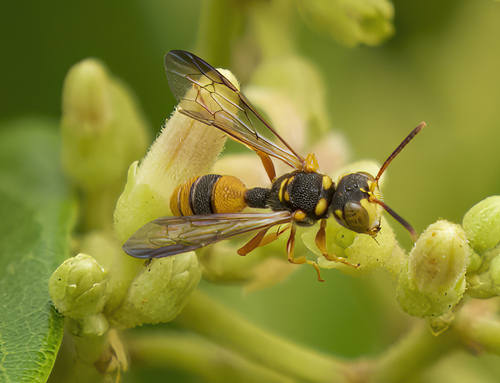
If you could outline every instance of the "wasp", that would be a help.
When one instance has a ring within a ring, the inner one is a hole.
[[[322,281],[318,265],[304,256],[294,258],[294,245],[297,226],[311,226],[320,221],[319,229],[316,236],[316,245],[326,259],[357,268],[360,264],[352,264],[346,259],[327,252],[325,227],[328,218],[333,216],[342,226],[355,232],[375,237],[380,230],[381,212],[385,210],[408,230],[415,240],[416,234],[413,228],[401,217],[383,202],[378,183],[380,178],[389,164],[426,124],[422,122],[408,135],[384,163],[375,177],[365,172],[352,173],[341,176],[336,183],[327,175],[321,173],[314,154],[310,153],[305,158],[295,152],[291,147],[256,110],[244,95],[225,77],[217,70],[200,58],[186,51],[174,50],[165,55],[165,69],[170,88],[179,102],[178,111],[191,118],[220,130],[234,140],[243,144],[258,154],[271,182],[270,188],[248,188],[237,177],[212,174],[191,178],[177,187],[171,196],[170,205],[174,217],[162,217],[148,223],[139,229],[123,246],[124,251],[131,256],[144,259],[165,257],[195,250],[213,243],[251,232],[258,232],[247,244],[238,250],[238,254],[243,255],[274,240],[290,228],[290,233],[286,246],[288,261],[295,264],[309,263],[317,270],[318,281]],[[277,177],[271,157],[282,161],[292,168],[291,172]],[[241,211],[247,207],[271,210],[263,213],[245,213]],[[267,131],[275,138],[276,143],[262,135]],[[273,226],[279,228],[273,233],[267,233]]]

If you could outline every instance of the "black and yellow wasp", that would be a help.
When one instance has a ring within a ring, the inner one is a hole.
[[[422,123],[410,133],[384,163],[376,177],[364,172],[359,172],[342,175],[336,185],[329,176],[321,173],[313,152],[304,158],[296,153],[284,139],[264,120],[247,99],[233,84],[218,71],[200,58],[186,51],[174,50],[165,55],[165,67],[169,85],[179,104],[178,111],[200,122],[221,130],[231,138],[243,144],[258,154],[271,181],[271,188],[258,187],[249,189],[237,177],[212,174],[192,178],[175,188],[170,201],[171,210],[175,217],[162,217],[148,223],[139,229],[123,246],[125,253],[138,258],[155,258],[171,256],[190,251],[249,232],[258,231],[257,235],[237,252],[241,255],[245,255],[257,247],[269,243],[290,227],[290,233],[286,247],[289,262],[297,264],[308,263],[315,267],[322,282],[317,264],[304,256],[293,258],[296,226],[311,226],[320,220],[320,226],[316,238],[316,244],[326,259],[355,267],[361,266],[327,252],[325,228],[327,220],[331,215],[343,226],[355,232],[374,236],[379,232],[381,213],[383,208],[407,229],[414,238],[416,233],[411,226],[384,203],[378,185],[379,179],[389,164],[409,142],[426,124]],[[281,160],[293,168],[292,172],[277,177],[271,157]],[[241,213],[246,206],[253,208],[268,209],[272,211],[261,213]],[[272,133],[279,143],[274,143],[259,133],[267,130]],[[276,232],[267,234],[268,230],[277,225]]]

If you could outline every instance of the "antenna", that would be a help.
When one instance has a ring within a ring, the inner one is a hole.
[[[415,136],[426,126],[425,122],[422,122],[406,137],[387,159],[382,166],[379,171],[374,181],[369,188],[372,193],[378,185],[378,181],[390,163]],[[418,238],[416,232],[411,225],[407,222],[386,204],[380,200],[374,197],[373,193],[371,199],[371,200],[381,206],[409,232],[411,236],[414,241]]]
[[[379,171],[375,179],[375,183],[379,184],[378,183],[378,181],[382,175],[385,170],[391,162],[402,150],[416,135],[418,133],[422,130],[422,128],[426,126],[426,122],[421,122],[400,144],[394,151],[387,159],[382,166]]]

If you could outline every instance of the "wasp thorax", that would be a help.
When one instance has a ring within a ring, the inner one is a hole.
[[[380,199],[381,195],[377,185],[372,185],[375,181],[374,177],[367,173],[363,172],[358,172],[345,175],[340,178],[331,205],[331,210],[337,221],[345,227],[355,232],[372,235],[376,235],[380,229],[380,220],[382,208],[379,204],[373,203],[372,198]]]

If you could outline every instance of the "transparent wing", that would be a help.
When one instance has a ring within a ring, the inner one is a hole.
[[[258,113],[242,93],[226,78],[214,68],[198,57],[186,51],[175,50],[167,53],[165,57],[165,66],[168,82],[174,96],[180,103],[178,110],[182,113],[205,124],[213,126],[223,131],[233,139],[242,143],[256,152],[262,152],[279,159],[293,167],[300,170],[304,165],[304,159],[293,150],[280,136]],[[269,130],[284,146],[279,146],[258,133],[258,130],[262,131]]]
[[[284,211],[265,213],[247,213],[225,214],[199,215],[176,217],[162,217],[148,223],[142,227],[124,243],[123,250],[129,255],[138,258],[160,258],[195,250],[213,243],[228,239],[241,234],[277,225],[291,222],[292,216],[290,212]]]

